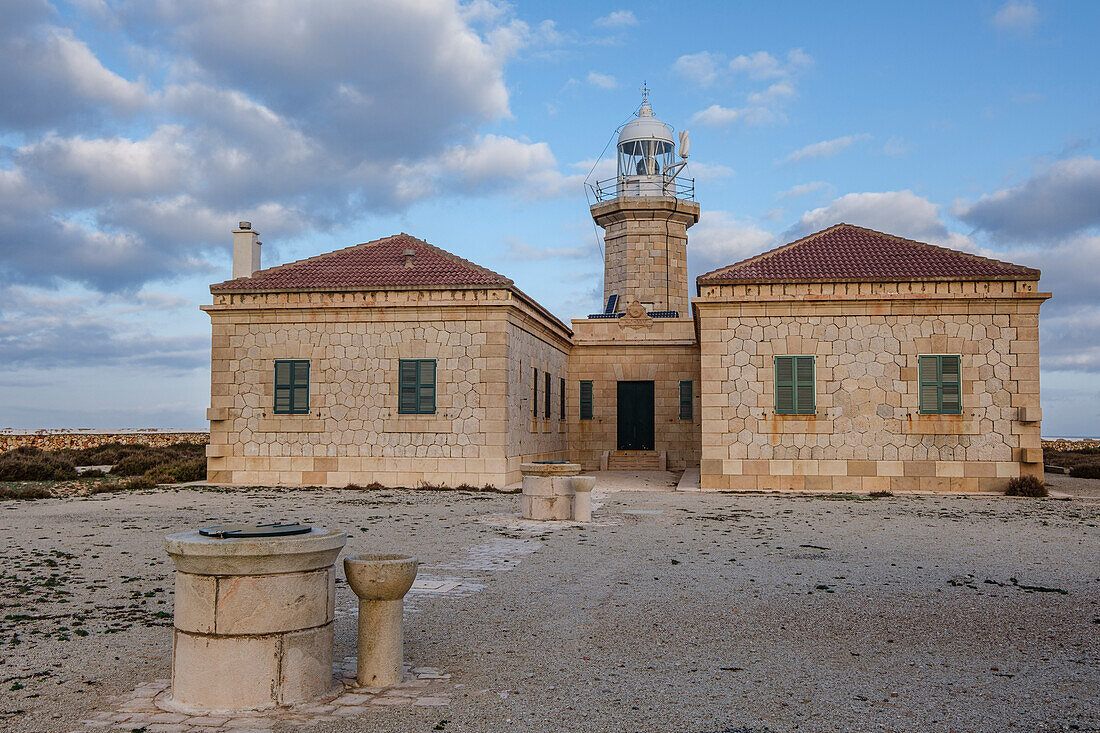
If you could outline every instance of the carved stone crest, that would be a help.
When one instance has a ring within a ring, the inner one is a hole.
[[[638,301],[636,300],[626,307],[625,314],[619,320],[620,328],[629,329],[650,329],[653,324],[653,320],[647,313],[645,307]]]

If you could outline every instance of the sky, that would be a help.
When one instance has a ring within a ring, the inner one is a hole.
[[[1041,314],[1043,435],[1100,435],[1100,54],[1100,3],[1016,0],[906,3],[504,2],[497,0],[230,0],[4,0],[0,5],[0,383],[0,428],[203,428],[209,397],[209,285],[231,277],[231,228],[247,219],[261,235],[265,267],[405,231],[503,274],[565,321],[600,309],[603,261],[584,180],[614,175],[613,135],[638,107],[645,82],[656,116],[692,137],[689,172],[702,213],[688,240],[691,277],[843,221],[1042,269],[1041,289],[1055,293]]]

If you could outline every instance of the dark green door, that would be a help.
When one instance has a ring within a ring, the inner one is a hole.
[[[650,381],[619,381],[617,385],[617,429],[619,450],[654,450],[654,383]]]

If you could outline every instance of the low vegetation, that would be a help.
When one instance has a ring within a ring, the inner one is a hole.
[[[1089,446],[1068,450],[1057,450],[1050,448],[1044,449],[1044,461],[1047,467],[1056,467],[1068,470],[1070,476],[1083,478],[1100,479],[1100,447]]]
[[[94,448],[45,451],[28,445],[0,454],[0,499],[31,499],[74,494],[84,495],[123,490],[150,489],[161,483],[179,483],[203,480],[206,474],[205,445],[182,443],[164,447],[112,443]],[[97,470],[76,471],[77,466],[108,466],[110,471]]]
[[[1022,476],[1010,480],[1008,487],[1005,492],[1005,496],[1011,496],[1030,497],[1035,498],[1048,496],[1048,492],[1043,481],[1035,476]]]

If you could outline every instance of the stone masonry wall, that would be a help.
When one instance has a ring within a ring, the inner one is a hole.
[[[598,225],[605,229],[604,304],[611,293],[619,296],[618,310],[622,311],[634,300],[653,304],[652,311],[674,310],[685,316],[689,315],[689,298],[687,268],[687,229],[698,220],[699,206],[695,202],[666,197],[620,197],[608,202],[594,205],[591,211]]]
[[[1044,296],[1010,283],[994,283],[980,295],[970,283],[940,283],[930,292],[913,292],[911,284],[853,284],[843,292],[830,285],[787,285],[753,292],[711,288],[696,304],[700,317],[700,340],[704,395],[702,487],[712,489],[773,489],[977,491],[1002,490],[1010,478],[1023,474],[1042,475],[1038,369],[1038,310]],[[963,415],[919,415],[917,363],[920,354],[961,354]],[[816,415],[777,415],[774,410],[774,355],[815,355]]]
[[[520,478],[520,463],[538,460],[566,460],[568,439],[567,423],[559,419],[560,397],[560,378],[567,378],[568,344],[535,324],[511,320],[508,325],[508,378],[507,391],[508,419],[508,483],[518,482]],[[545,376],[548,372],[551,376],[550,418],[545,417]],[[534,415],[532,380],[534,369],[538,369],[538,417]]]
[[[567,390],[567,416],[570,434],[570,460],[579,463],[587,470],[599,470],[603,452],[617,450],[617,381],[654,381],[654,450],[667,452],[667,470],[680,470],[697,465],[700,457],[701,428],[699,354],[691,319],[654,319],[639,328],[623,328],[623,319],[610,320],[574,320],[575,344],[570,356]],[[693,380],[693,416],[690,421],[679,419],[679,380]],[[579,420],[579,383],[586,380],[593,381],[593,420]]]
[[[0,432],[0,453],[23,446],[33,446],[45,451],[91,448],[113,443],[162,447],[183,442],[198,444],[206,444],[209,440],[209,432],[169,432],[153,431],[101,432],[49,430],[31,432]]]
[[[518,307],[508,291],[447,291],[443,292],[258,294],[217,296],[209,310],[213,328],[211,443],[209,450],[209,481],[242,485],[338,485],[377,482],[387,485],[447,484],[502,485],[507,481],[508,432],[505,393],[507,367],[508,312]],[[404,358],[437,359],[437,410],[435,415],[404,415],[397,412],[398,360]],[[309,415],[273,415],[273,361],[284,357],[311,360]]]

